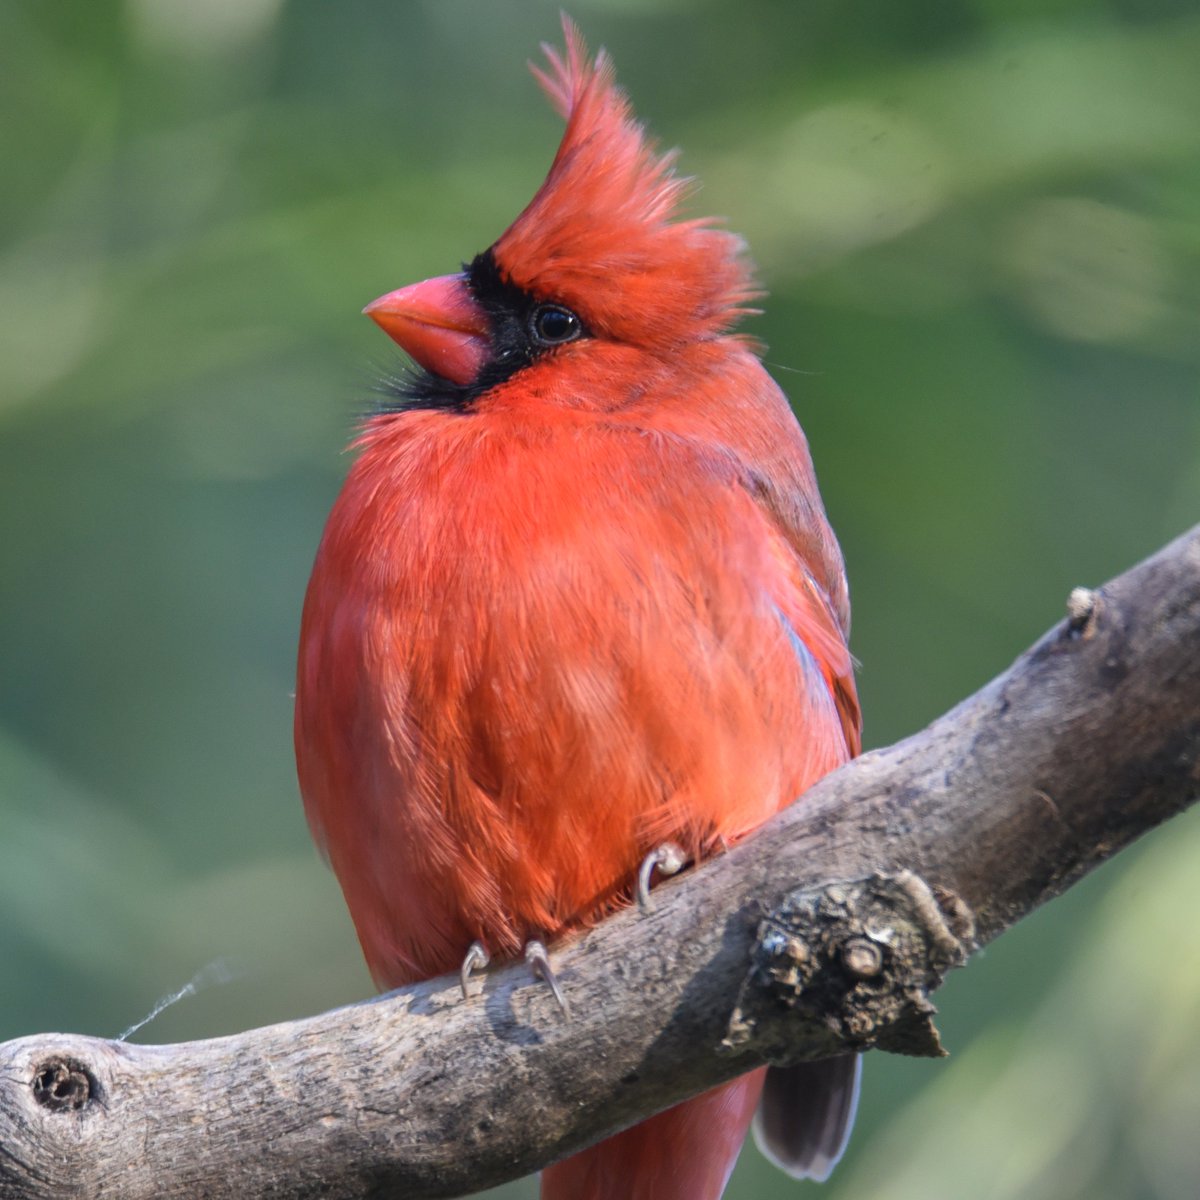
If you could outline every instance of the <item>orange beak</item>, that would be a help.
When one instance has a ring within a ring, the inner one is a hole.
[[[464,275],[456,274],[429,279],[389,293],[375,300],[363,310],[422,367],[459,385],[467,385],[473,381],[486,360],[490,349],[490,329],[486,315],[471,295]]]

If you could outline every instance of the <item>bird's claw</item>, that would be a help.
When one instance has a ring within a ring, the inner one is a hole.
[[[650,885],[652,876],[656,870],[663,876],[672,876],[682,870],[687,863],[687,859],[681,847],[672,842],[664,842],[644,858],[640,866],[637,877],[636,896],[639,909],[645,914],[651,912]]]
[[[474,941],[469,948],[460,969],[460,983],[464,1000],[469,999],[469,982],[471,974],[475,971],[485,969],[490,964],[490,957],[486,949],[480,941]]]
[[[569,1018],[570,1012],[569,1005],[551,967],[546,947],[541,941],[534,939],[527,943],[524,950],[524,957],[533,975],[548,985],[564,1016]]]

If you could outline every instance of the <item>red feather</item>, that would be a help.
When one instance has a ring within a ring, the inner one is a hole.
[[[374,979],[386,987],[457,969],[475,939],[499,959],[518,956],[529,938],[555,939],[628,902],[641,858],[668,839],[698,861],[744,836],[859,749],[859,718],[847,641],[848,605],[841,555],[824,515],[803,433],[748,342],[728,332],[755,291],[738,239],[707,222],[674,220],[683,186],[636,126],[604,55],[589,64],[577,32],[567,23],[567,52],[537,76],[568,123],[546,183],[491,250],[501,298],[522,314],[548,303],[573,313],[583,335],[556,346],[533,341],[513,370],[501,360],[504,337],[530,337],[527,315],[508,324],[478,275],[421,285],[418,337],[412,288],[373,304],[372,315],[446,378],[429,376],[406,405],[368,419],[318,553],[303,613],[296,708],[296,757],[308,818],[340,881]],[[762,1085],[760,1072],[680,1107],[545,1173],[545,1197],[718,1197],[725,1184]]]

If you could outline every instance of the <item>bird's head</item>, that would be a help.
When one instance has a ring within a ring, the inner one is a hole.
[[[460,273],[427,280],[383,295],[365,310],[423,369],[401,385],[398,399],[403,407],[462,407],[528,368],[574,357],[580,362],[617,346],[670,357],[691,344],[727,334],[757,293],[740,238],[703,219],[675,219],[688,181],[673,174],[674,154],[659,154],[634,118],[628,100],[615,83],[610,60],[602,50],[591,62],[576,27],[564,18],[565,55],[544,45],[548,66],[533,73],[567,124],[547,177],[527,207],[492,246],[475,257]]]

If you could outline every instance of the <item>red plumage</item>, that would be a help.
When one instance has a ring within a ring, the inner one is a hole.
[[[426,368],[392,409],[369,418],[358,440],[359,455],[330,516],[304,604],[297,689],[296,751],[308,821],[337,873],[374,978],[385,987],[454,970],[477,939],[497,958],[517,957],[529,938],[552,940],[628,902],[640,861],[662,841],[675,841],[697,862],[748,833],[859,749],[859,717],[847,644],[848,602],[840,552],[824,515],[803,433],[748,342],[729,332],[755,291],[738,239],[708,222],[674,220],[683,186],[636,126],[603,54],[591,65],[569,23],[565,59],[548,50],[549,72],[536,72],[568,125],[547,179],[524,212],[467,274],[389,294],[371,312]],[[660,1116],[545,1173],[545,1197],[719,1197],[763,1083],[758,1072]]]

